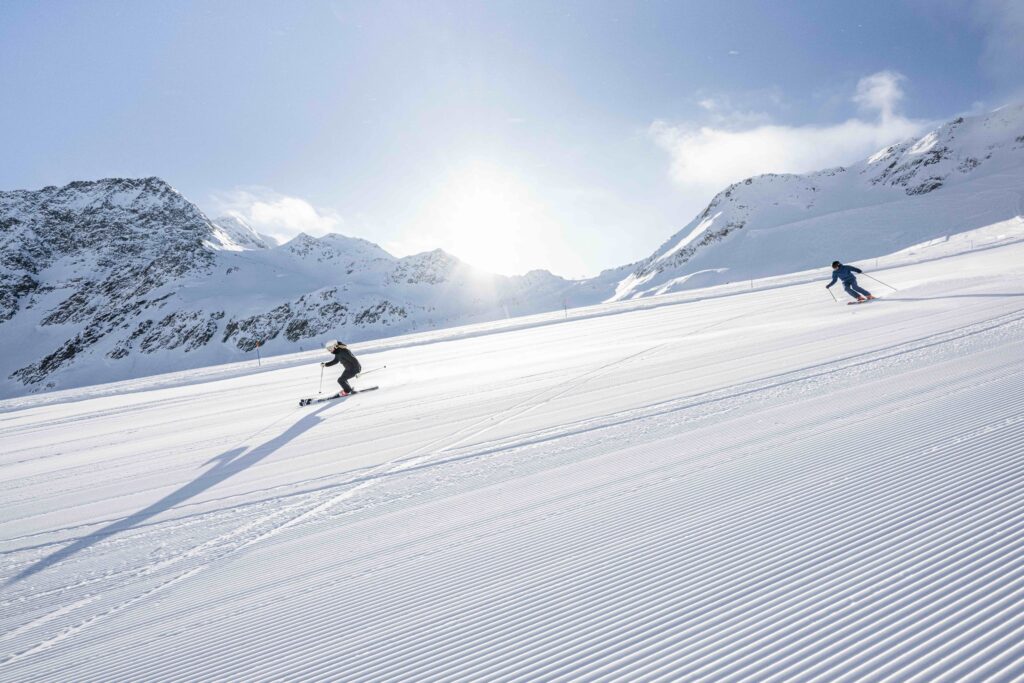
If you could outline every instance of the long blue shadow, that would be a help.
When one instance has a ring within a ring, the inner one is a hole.
[[[5,588],[14,584],[66,559],[104,539],[129,529],[206,491],[266,458],[291,441],[323,420],[318,414],[330,407],[326,405],[304,416],[281,434],[246,452],[247,447],[236,447],[214,457],[205,464],[215,463],[213,467],[196,479],[132,515],[102,528],[40,560],[4,583]]]

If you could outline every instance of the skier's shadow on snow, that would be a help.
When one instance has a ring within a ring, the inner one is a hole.
[[[207,461],[204,466],[214,462],[214,466],[196,479],[132,515],[108,525],[38,561],[7,581],[4,587],[12,585],[68,558],[111,536],[138,526],[147,520],[180,504],[206,491],[266,458],[291,441],[323,420],[319,414],[331,406],[325,405],[300,419],[281,434],[246,452],[247,446],[233,448]]]

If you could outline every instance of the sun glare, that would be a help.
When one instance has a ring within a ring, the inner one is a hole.
[[[445,242],[444,248],[471,265],[490,272],[509,275],[522,273],[536,266],[538,256],[547,252],[542,233],[547,222],[539,206],[531,198],[525,187],[515,179],[492,170],[476,167],[471,170],[453,176],[445,186],[443,199],[437,212],[438,227]]]

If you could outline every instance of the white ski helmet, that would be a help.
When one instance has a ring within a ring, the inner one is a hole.
[[[325,349],[329,352],[333,353],[341,344],[338,340],[329,340],[325,345]]]

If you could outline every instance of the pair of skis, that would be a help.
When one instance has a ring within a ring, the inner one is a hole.
[[[313,397],[300,399],[299,406],[307,406],[312,404],[321,403],[329,401],[349,398],[354,395],[376,390],[379,389],[379,386],[374,386],[361,389],[357,389],[354,394],[338,395],[337,394],[325,397]]]

